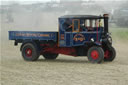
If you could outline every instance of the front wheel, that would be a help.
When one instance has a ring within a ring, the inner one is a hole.
[[[43,56],[45,59],[50,60],[55,60],[58,56],[58,54],[50,53],[44,53]]]
[[[104,57],[104,61],[113,61],[114,60],[116,56],[116,52],[115,49],[111,46],[110,46],[105,50]]]
[[[101,63],[103,61],[104,57],[104,52],[102,48],[101,47],[93,46],[95,47],[91,47],[88,51],[87,56],[89,61],[93,63]]]

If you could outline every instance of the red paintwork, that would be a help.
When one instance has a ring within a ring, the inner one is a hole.
[[[107,49],[104,54],[104,58],[109,58],[110,57],[110,53]]]
[[[25,50],[26,57],[27,56],[28,57],[32,57],[32,49],[28,48]]]
[[[72,47],[59,47],[56,45],[51,47],[49,46],[44,47],[42,51],[40,52],[43,53],[50,53],[63,54],[67,55],[76,56],[76,49]]]
[[[98,59],[99,55],[99,53],[95,50],[91,52],[91,56],[94,60]]]
[[[97,39],[97,43],[98,41],[98,23],[97,26],[97,37],[96,35]]]
[[[40,44],[40,46],[51,46],[48,44]]]

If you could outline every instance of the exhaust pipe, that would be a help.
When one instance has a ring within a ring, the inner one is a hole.
[[[109,30],[108,29],[108,23],[109,15],[107,14],[105,14],[103,15],[104,19],[104,30],[105,34],[107,34]]]

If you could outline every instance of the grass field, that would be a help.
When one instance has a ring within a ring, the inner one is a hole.
[[[112,37],[115,39],[122,40],[126,40],[127,42],[128,38],[128,28],[122,28],[118,27],[116,28],[114,27],[110,29],[110,32],[112,32]]]
[[[38,61],[34,62],[30,62],[24,61],[19,50],[20,46],[20,45],[16,47],[14,46],[13,45],[14,42],[13,41],[9,41],[8,38],[7,34],[8,30],[3,30],[2,33],[1,54],[1,65],[0,63],[1,69],[0,68],[1,76],[1,85],[127,85],[128,83],[128,54],[127,56],[128,50],[128,28],[120,28],[112,27],[110,30],[111,33],[112,31],[113,42],[113,46],[115,47],[117,54],[116,59],[112,62],[104,62],[101,64],[94,64],[90,63],[86,57],[80,57],[76,58],[71,56],[59,55],[59,56],[56,60],[52,61],[45,61],[41,55],[40,58]]]

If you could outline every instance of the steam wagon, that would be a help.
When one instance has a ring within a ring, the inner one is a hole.
[[[108,23],[108,14],[104,14],[103,16],[87,15],[67,15],[59,17],[58,21],[59,23],[59,28],[58,32],[47,32],[29,31],[9,31],[9,40],[15,40],[14,45],[18,45],[18,43],[22,43],[20,50],[24,60],[29,61],[36,61],[39,57],[42,54],[45,59],[49,59],[52,60],[56,59],[59,54],[61,54],[73,56],[87,56],[89,61],[93,63],[100,63],[103,61],[113,61],[115,58],[116,54],[115,50],[112,45],[112,40],[110,32],[109,34]]]

